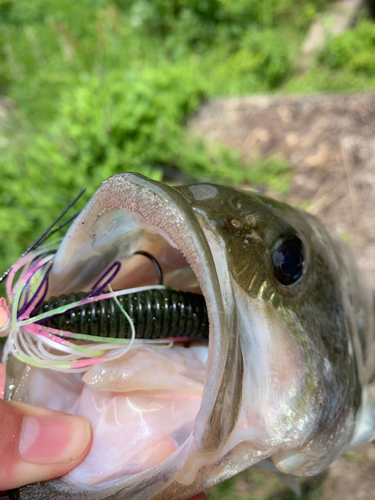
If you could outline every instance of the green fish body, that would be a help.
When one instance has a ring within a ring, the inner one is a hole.
[[[148,284],[153,270],[146,270],[144,261],[132,257],[137,250],[150,252],[163,268],[166,286],[204,294],[209,320],[209,344],[160,350],[147,346],[131,349],[123,359],[94,366],[82,375],[31,367],[10,356],[7,363],[7,399],[20,400],[90,417],[94,431],[94,444],[85,462],[64,478],[23,487],[12,494],[18,499],[136,499],[183,500],[256,464],[290,476],[316,475],[347,450],[370,441],[374,437],[375,421],[367,387],[375,373],[375,339],[373,297],[348,248],[315,218],[283,203],[246,191],[204,182],[175,188],[129,173],[114,175],[103,183],[69,230],[57,253],[49,280],[51,295],[90,289],[105,269],[117,260],[123,264],[113,283],[113,290]],[[101,420],[90,407],[101,408]],[[112,421],[114,408],[119,422]]]

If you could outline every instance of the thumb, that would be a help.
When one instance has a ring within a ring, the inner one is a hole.
[[[89,421],[82,417],[68,415],[51,410],[17,402],[6,402],[0,399],[0,491],[15,488],[38,481],[43,481],[67,474],[83,460],[88,453],[91,441],[91,429]]]

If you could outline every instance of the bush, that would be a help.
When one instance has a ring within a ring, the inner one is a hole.
[[[0,189],[0,206],[5,207],[0,222],[1,241],[0,252],[2,267],[9,265],[41,230],[48,225],[55,214],[83,187],[87,187],[89,195],[109,176],[122,171],[137,171],[155,179],[161,179],[163,167],[176,167],[200,178],[208,177],[235,182],[244,182],[249,176],[238,155],[223,148],[209,148],[199,141],[185,135],[183,127],[187,116],[195,110],[204,95],[202,85],[192,72],[185,68],[166,68],[162,71],[149,70],[129,72],[115,70],[101,77],[94,75],[82,75],[80,82],[65,91],[56,105],[57,115],[43,130],[23,126],[16,136],[14,128],[12,140],[0,158],[0,167],[2,178]]]
[[[253,30],[248,32],[242,40],[240,49],[231,57],[228,67],[233,71],[233,76],[239,80],[249,74],[255,75],[257,79],[262,81],[265,90],[273,89],[281,84],[290,73],[292,66],[292,62],[289,53],[288,46],[282,38],[273,30],[269,29],[263,30]]]
[[[320,62],[329,68],[334,70],[343,69],[355,73],[364,73],[370,76],[375,76],[375,24],[368,20],[364,20],[351,30],[329,40],[326,47],[320,57]]]
[[[116,5],[127,13],[134,24],[146,33],[164,37],[173,36],[179,33],[183,33],[188,44],[198,44],[213,43],[219,30],[224,29],[230,33],[237,35],[246,31],[252,26],[277,28],[282,22],[293,22],[298,25],[306,27],[320,6],[327,2],[327,0],[303,0],[297,5],[291,0],[168,0],[115,0]]]
[[[250,168],[242,163],[238,154],[216,146],[208,146],[186,134],[183,128],[186,120],[206,97],[281,89],[292,72],[292,57],[301,35],[325,0],[237,0],[76,0],[0,0],[0,89],[15,101],[17,112],[17,125],[10,131],[8,145],[2,148],[0,158],[1,181],[0,186],[0,256],[4,267],[10,264],[79,190],[86,185],[89,196],[103,179],[123,170],[134,170],[157,179],[162,177],[164,168],[176,168],[198,178],[212,178],[232,183],[267,184],[279,191],[286,191],[290,174],[288,165],[276,158]]]

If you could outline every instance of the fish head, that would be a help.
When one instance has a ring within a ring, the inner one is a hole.
[[[241,413],[234,433],[237,438],[241,422],[248,422],[243,441],[249,440],[249,427],[254,438],[255,450],[267,449],[274,470],[287,474],[302,476],[317,474],[348,449],[371,440],[374,434],[373,412],[365,386],[374,371],[374,332],[371,294],[349,250],[315,218],[288,205],[256,194],[219,186],[201,184],[180,188],[193,207],[210,246],[224,297],[236,315],[236,328],[243,365]]]
[[[92,421],[94,435],[93,446],[86,460],[65,478],[27,486],[17,492],[18,498],[161,499],[185,499],[251,466],[262,463],[275,471],[300,476],[316,474],[351,446],[371,439],[374,429],[373,414],[364,389],[374,363],[373,323],[371,297],[348,250],[314,218],[286,205],[255,194],[219,185],[204,183],[172,188],[134,174],[119,174],[104,182],[69,230],[57,253],[49,279],[51,294],[91,289],[105,270],[115,262],[121,262],[121,270],[111,283],[115,289],[147,284],[152,271],[133,254],[140,250],[147,251],[156,257],[163,270],[166,286],[201,292],[206,300],[210,328],[208,350],[203,346],[179,347],[161,351],[147,345],[131,349],[121,359],[93,366],[82,375],[29,366],[10,355],[7,364],[7,398],[85,415]]]

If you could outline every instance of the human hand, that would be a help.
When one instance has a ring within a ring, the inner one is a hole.
[[[82,417],[73,416],[19,402],[6,402],[0,399],[0,491],[15,488],[38,481],[43,481],[58,477],[68,473],[82,461],[88,453],[91,442],[91,427],[89,421]],[[5,384],[5,365],[0,363],[0,397]]]
[[[3,401],[5,382],[5,365],[0,362],[0,491],[15,488],[38,481],[43,481],[67,474],[83,460],[89,451],[91,440],[91,429],[88,420],[82,417],[76,417],[22,403]],[[207,500],[206,494],[201,493],[188,500]]]

